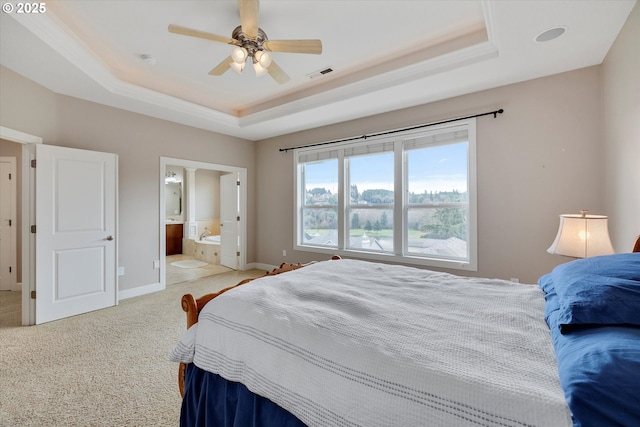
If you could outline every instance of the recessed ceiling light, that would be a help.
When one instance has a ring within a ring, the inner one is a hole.
[[[561,36],[565,32],[567,28],[564,26],[558,26],[546,30],[538,34],[535,38],[535,42],[546,42],[557,38]]]
[[[149,54],[141,54],[140,57],[143,61],[150,65],[155,65],[157,61],[155,57],[153,55]]]

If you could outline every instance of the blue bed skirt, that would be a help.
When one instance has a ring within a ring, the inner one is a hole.
[[[185,378],[185,391],[181,409],[180,426],[185,427],[205,426],[226,427],[307,427],[300,420],[268,399],[253,393],[240,383],[228,381],[218,375],[203,370],[190,363],[187,368]]]

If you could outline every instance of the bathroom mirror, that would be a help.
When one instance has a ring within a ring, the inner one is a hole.
[[[165,193],[166,209],[166,216],[169,217],[170,216],[181,215],[182,211],[182,187],[181,183],[166,183]]]
[[[170,166],[167,166],[165,177],[165,206],[166,210],[165,213],[167,218],[178,216],[182,215],[182,201],[183,197],[182,180],[182,168]]]

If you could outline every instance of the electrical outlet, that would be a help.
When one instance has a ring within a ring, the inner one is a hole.
[[[286,250],[283,249],[282,251],[282,255],[283,257],[286,256]]]
[[[155,269],[159,269],[160,267],[160,261],[158,260],[154,260],[153,263],[153,268]]]
[[[124,276],[125,274],[125,269],[122,265],[120,268],[119,266],[117,272],[118,276]]]

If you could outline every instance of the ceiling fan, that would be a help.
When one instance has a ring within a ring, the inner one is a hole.
[[[240,25],[234,29],[230,38],[172,24],[168,28],[168,32],[225,43],[235,46],[230,56],[225,59],[208,73],[215,76],[223,75],[230,67],[240,74],[247,63],[250,59],[258,77],[267,73],[278,83],[283,84],[291,79],[272,59],[270,52],[317,54],[322,54],[322,42],[316,39],[300,40],[268,40],[266,33],[258,27],[259,0],[238,0],[238,5],[240,16]]]

